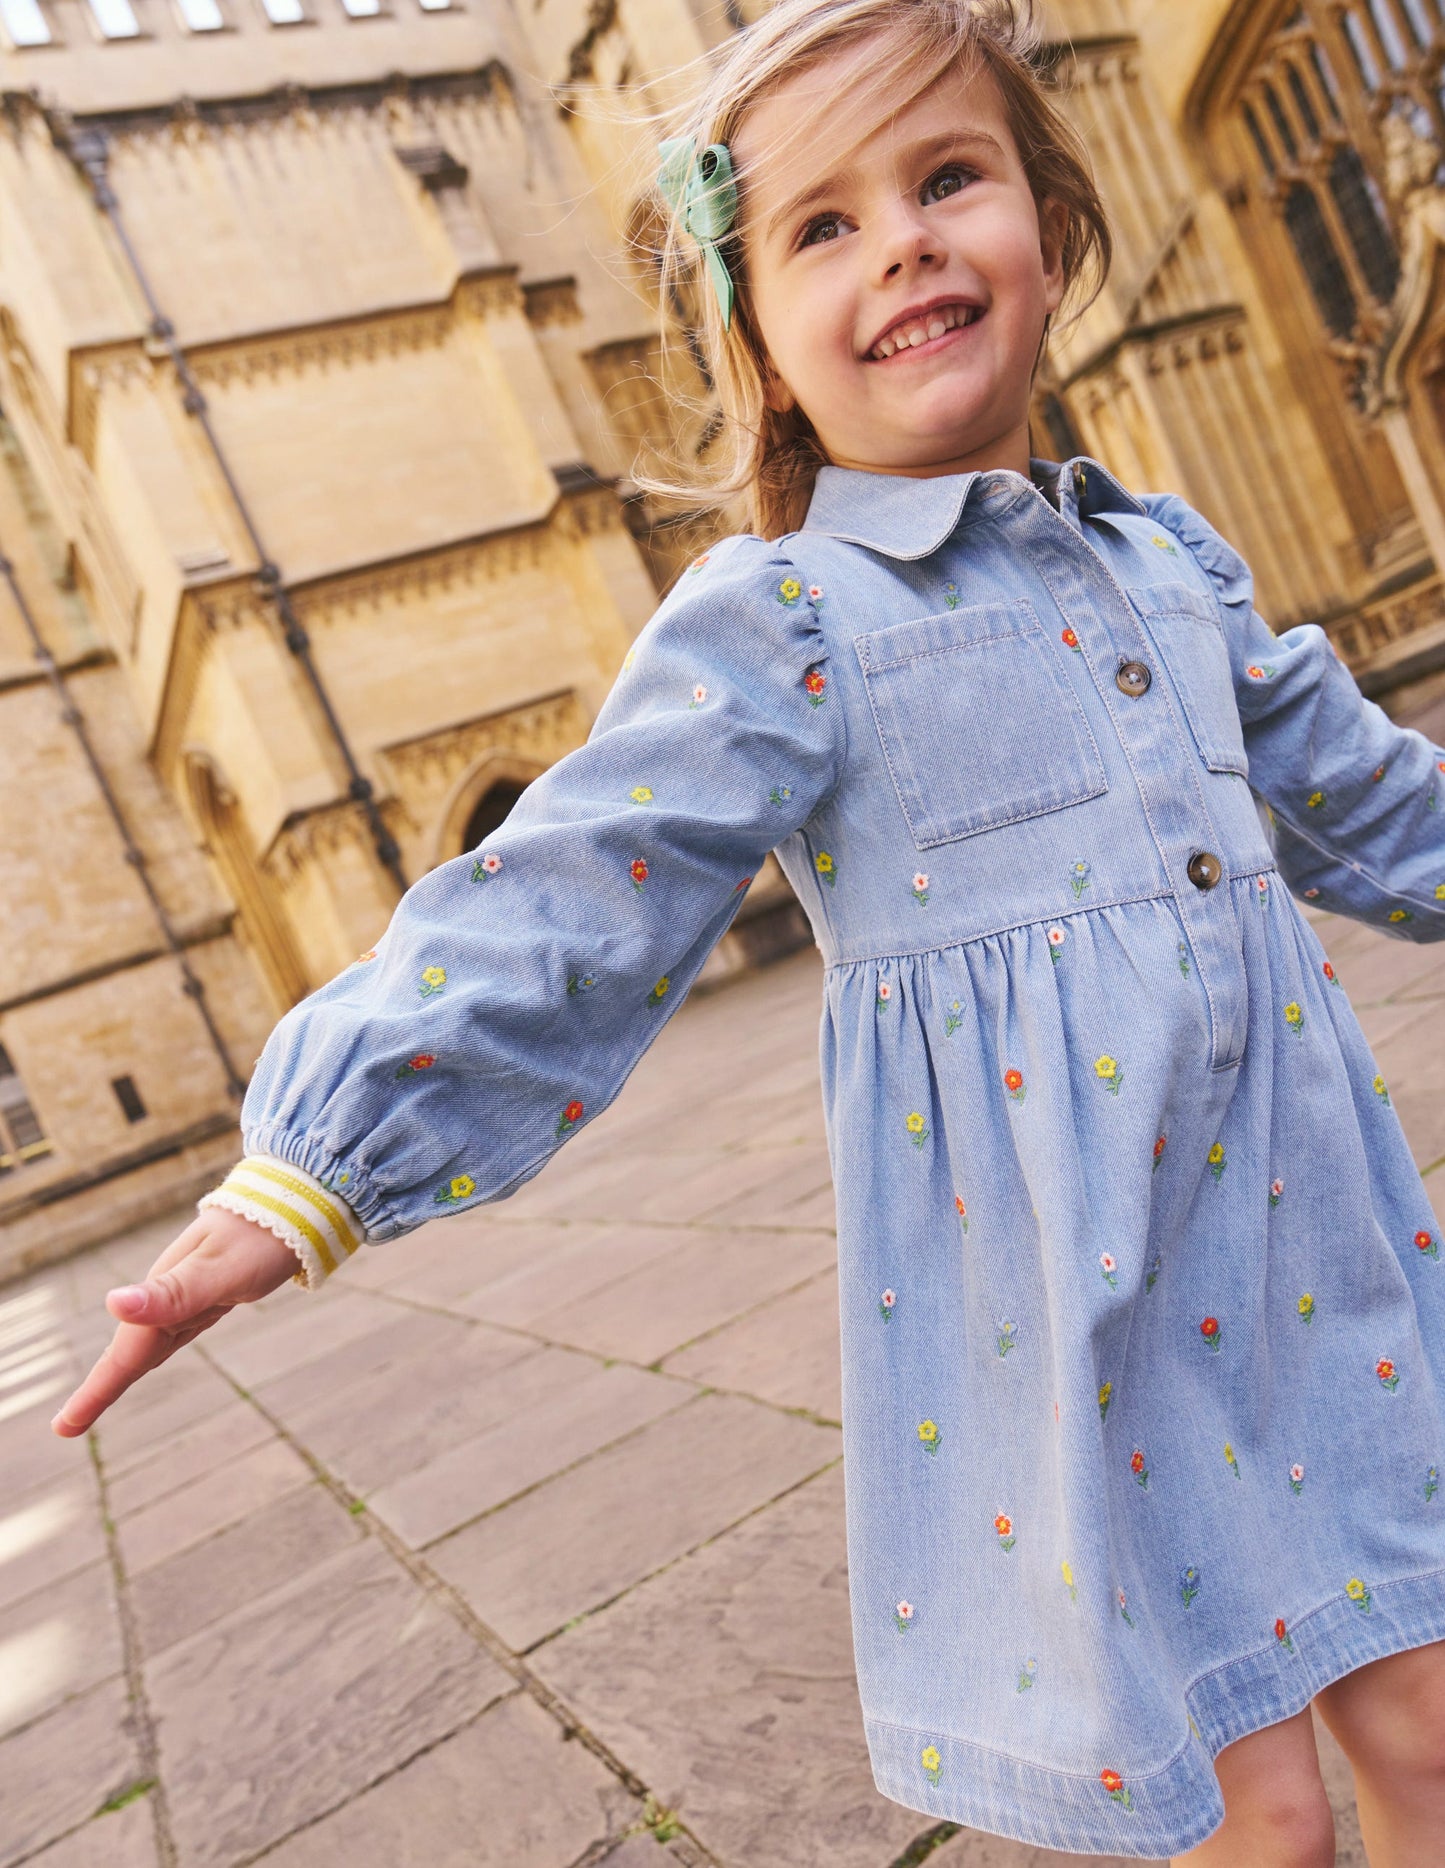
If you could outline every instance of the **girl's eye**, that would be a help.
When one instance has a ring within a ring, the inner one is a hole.
[[[926,203],[941,201],[962,191],[969,181],[977,179],[977,172],[963,165],[950,165],[939,170],[925,183],[920,198]]]
[[[842,216],[836,213],[828,213],[815,217],[804,228],[799,241],[799,246],[807,246],[821,243],[835,239],[841,226]]]

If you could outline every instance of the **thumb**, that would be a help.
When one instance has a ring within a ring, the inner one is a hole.
[[[203,1264],[193,1258],[184,1265],[149,1278],[143,1282],[114,1289],[107,1294],[106,1303],[109,1313],[119,1321],[167,1329],[190,1320],[217,1301],[219,1293],[206,1287],[221,1282],[217,1277],[206,1278]]]

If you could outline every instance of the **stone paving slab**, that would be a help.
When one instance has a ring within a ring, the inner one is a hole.
[[[940,1838],[931,1819],[879,1798],[867,1769],[848,1636],[838,1446],[837,1296],[817,1073],[819,965],[807,954],[692,1004],[665,1030],[620,1099],[511,1202],[451,1217],[363,1255],[319,1295],[286,1288],[236,1313],[121,1400],[86,1447],[50,1436],[47,1416],[109,1334],[104,1291],[141,1273],[191,1214],[170,1215],[0,1289],[0,1474],[0,1868],[238,1868],[246,1861],[530,1868],[890,1868]],[[1445,1225],[1445,973],[1427,949],[1312,914],[1351,991]],[[1116,1868],[962,1831],[925,1856],[937,1868]],[[1340,1868],[1364,1868],[1346,1764],[1323,1731],[1320,1751],[1339,1824]],[[119,1642],[117,1586],[135,1642]]]

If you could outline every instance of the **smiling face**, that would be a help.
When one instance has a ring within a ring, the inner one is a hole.
[[[951,69],[911,100],[904,90],[859,142],[839,126],[858,120],[853,97],[877,98],[875,75],[887,45],[873,39],[835,54],[781,84],[749,110],[731,145],[745,178],[742,230],[749,311],[772,366],[774,406],[800,405],[835,465],[920,477],[997,467],[1028,473],[1028,414],[1032,376],[1046,320],[1063,297],[1062,210],[1038,211],[992,75]]]

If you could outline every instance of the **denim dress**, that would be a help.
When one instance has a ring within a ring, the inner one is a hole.
[[[281,1020],[245,1102],[245,1143],[339,1192],[374,1242],[515,1189],[609,1102],[684,994],[772,846],[808,912],[825,962],[822,1077],[838,1209],[849,1561],[858,1680],[876,1782],[920,1812],[1058,1849],[1157,1859],[1198,1845],[1224,1817],[1212,1758],[1228,1742],[1300,1711],[1320,1688],[1372,1659],[1444,1637],[1445,1273],[1438,1229],[1389,1096],[1339,980],[1294,895],[1417,941],[1445,937],[1445,753],[1364,700],[1317,626],[1273,635],[1255,613],[1246,565],[1179,499],[1137,498],[1086,460],[923,481],[824,468],[803,530],[776,543],[736,536],[696,561],[641,634],[587,744],[534,783],[495,837],[412,887],[375,950]]]

